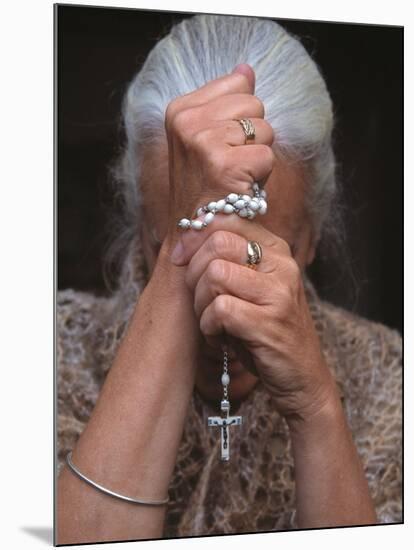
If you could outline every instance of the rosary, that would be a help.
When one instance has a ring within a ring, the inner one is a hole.
[[[185,218],[181,219],[178,223],[178,228],[185,230],[193,229],[199,231],[206,227],[214,218],[217,213],[228,214],[235,214],[248,219],[253,219],[257,213],[263,215],[267,212],[266,192],[255,182],[252,186],[253,196],[245,194],[241,196],[231,192],[225,199],[212,202],[205,206],[200,207],[197,211],[197,216],[204,215],[204,220],[192,220]],[[230,426],[240,426],[242,423],[242,416],[230,416],[230,403],[228,395],[228,388],[230,381],[230,377],[228,371],[228,365],[229,361],[227,349],[225,347],[223,361],[223,373],[221,377],[221,383],[223,387],[223,397],[220,404],[221,416],[212,416],[208,417],[208,426],[213,427],[219,427],[221,431],[221,461],[229,461],[230,457]],[[249,241],[247,245],[247,267],[254,269],[261,260],[262,252],[260,245],[254,241]]]
[[[229,426],[234,425],[239,427],[242,423],[242,416],[229,416],[230,408],[230,403],[228,397],[228,386],[230,381],[230,377],[228,373],[228,355],[227,350],[224,351],[223,366],[223,373],[221,378],[221,382],[223,386],[223,397],[221,401],[221,408],[222,416],[216,416],[208,417],[208,426],[218,426],[221,430],[221,460],[225,461],[229,461],[230,457],[230,437]]]

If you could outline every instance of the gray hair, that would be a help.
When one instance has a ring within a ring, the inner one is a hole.
[[[126,145],[116,171],[117,180],[121,184],[126,211],[131,221],[136,224],[140,205],[139,182],[142,147],[165,137],[164,122],[166,108],[171,100],[196,89],[211,80],[230,73],[238,63],[250,63],[256,74],[256,94],[265,106],[265,117],[274,129],[278,149],[302,163],[308,178],[307,203],[317,237],[327,217],[336,188],[335,175],[335,163],[331,142],[333,124],[332,103],[324,81],[316,65],[300,42],[274,21],[241,16],[196,15],[179,23],[152,49],[143,66],[130,84],[123,103],[123,119],[126,135]]]

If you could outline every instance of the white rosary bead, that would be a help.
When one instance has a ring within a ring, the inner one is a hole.
[[[178,226],[182,229],[187,229],[191,226],[191,222],[189,219],[183,218],[178,222]]]
[[[212,222],[215,216],[216,215],[212,212],[210,212],[206,214],[203,221],[205,222],[203,223],[207,225],[210,224]]]
[[[228,386],[230,382],[230,378],[228,374],[227,373],[223,373],[221,379],[221,380],[223,386]]]
[[[235,210],[234,206],[231,204],[226,204],[223,210],[224,213],[227,214],[232,214]]]
[[[217,201],[216,205],[216,209],[218,212],[223,211],[225,206],[226,206],[226,200],[224,199],[220,199],[222,200]]]
[[[249,204],[249,208],[254,211],[257,211],[259,208],[259,202],[257,198],[253,198],[250,202]]]
[[[239,198],[237,194],[234,193],[230,193],[226,198],[227,202],[232,204],[236,202],[238,199]]]
[[[245,201],[242,199],[240,199],[235,202],[234,207],[239,210],[244,208],[245,204]]]
[[[191,227],[196,230],[201,230],[203,227],[203,222],[199,220],[192,220],[191,223]]]
[[[195,230],[199,231],[211,223],[218,212],[229,214],[235,213],[244,218],[253,219],[258,213],[264,215],[267,211],[267,204],[266,200],[267,194],[265,190],[260,188],[259,183],[255,182],[252,185],[253,195],[230,193],[225,199],[221,199],[217,201],[212,201],[206,206],[202,206],[197,209],[197,218],[202,218],[191,220],[183,217],[178,223],[178,227],[186,230],[191,228]]]
[[[263,199],[261,199],[259,203],[259,212],[262,216],[263,215],[266,213],[267,209],[267,204],[265,200]]]

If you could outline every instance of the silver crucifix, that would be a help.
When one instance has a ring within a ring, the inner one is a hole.
[[[225,461],[229,461],[230,457],[230,439],[229,426],[238,426],[242,424],[242,416],[229,416],[230,406],[230,402],[226,399],[221,400],[221,410],[225,415],[221,417],[217,416],[212,417],[208,417],[208,426],[217,426],[221,428],[221,460]]]

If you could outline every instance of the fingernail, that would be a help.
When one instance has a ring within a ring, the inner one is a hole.
[[[171,262],[178,265],[183,258],[184,252],[184,247],[182,243],[181,239],[179,239],[171,255]]]

